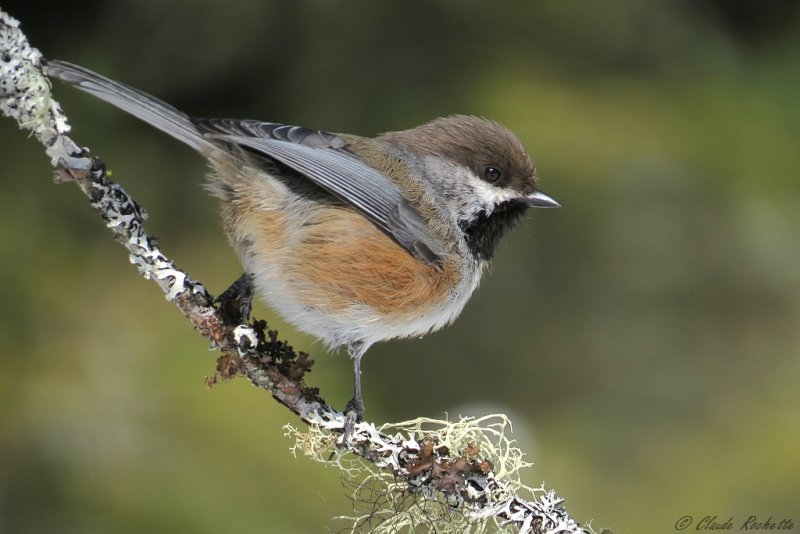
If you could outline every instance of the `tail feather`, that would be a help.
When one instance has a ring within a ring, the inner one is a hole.
[[[48,76],[59,79],[101,99],[125,111],[181,141],[198,151],[206,154],[216,146],[203,136],[187,115],[179,111],[172,106],[142,91],[112,80],[79,66],[63,61],[46,61],[45,71]]]

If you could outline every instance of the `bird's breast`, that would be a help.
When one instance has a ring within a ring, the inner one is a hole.
[[[239,183],[233,187],[237,190],[223,206],[228,236],[241,256],[247,270],[252,273],[263,297],[288,321],[332,345],[339,345],[363,338],[372,342],[390,338],[422,335],[450,323],[459,313],[477,283],[478,274],[460,254],[452,253],[439,265],[429,264],[414,257],[357,211],[340,203],[314,201],[295,194],[272,180],[255,180],[249,184]]]
[[[366,306],[379,315],[393,315],[418,314],[444,300],[458,284],[460,275],[458,257],[446,258],[441,265],[434,265],[418,260],[363,216],[351,208],[326,206],[313,208],[301,216],[303,222],[288,220],[289,214],[283,213],[278,219],[262,212],[254,215],[265,239],[271,233],[268,228],[284,228],[286,249],[281,252],[287,256],[280,260],[261,256],[260,261],[280,263],[291,275],[293,291],[302,302],[339,313],[354,306]]]

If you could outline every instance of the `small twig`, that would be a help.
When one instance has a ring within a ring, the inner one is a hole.
[[[345,425],[345,415],[327,405],[316,389],[305,385],[304,376],[314,363],[307,354],[295,352],[261,321],[255,320],[248,324],[231,325],[204,286],[175,265],[160,249],[155,239],[144,231],[145,211],[121,187],[109,180],[105,164],[98,158],[90,158],[88,149],[79,147],[66,135],[71,131],[66,117],[50,94],[50,86],[41,69],[42,55],[29,45],[16,20],[0,10],[0,112],[14,119],[44,145],[61,181],[75,182],[89,198],[92,208],[99,213],[118,241],[128,250],[131,261],[145,278],[154,281],[190,321],[196,330],[209,339],[221,353],[215,376],[208,383],[242,374],[258,387],[266,390],[309,425],[340,435]],[[554,492],[546,492],[533,502],[512,495],[500,502],[493,501],[487,496],[505,494],[505,482],[496,477],[491,463],[475,450],[453,450],[439,446],[435,434],[422,437],[383,434],[370,422],[356,424],[349,441],[339,445],[407,483],[409,488],[418,491],[422,488],[445,495],[452,508],[466,506],[472,518],[494,517],[525,532],[577,533],[588,532],[570,519]]]

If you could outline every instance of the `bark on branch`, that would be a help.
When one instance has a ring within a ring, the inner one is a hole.
[[[349,451],[391,475],[391,479],[404,485],[404,491],[416,495],[439,495],[452,510],[457,510],[473,524],[493,518],[500,524],[523,532],[542,533],[590,533],[571,519],[554,492],[542,490],[535,499],[527,500],[508,490],[517,488],[497,472],[495,461],[474,440],[457,450],[445,443],[440,432],[408,431],[389,435],[368,422],[357,423],[349,439],[343,443],[342,432],[345,426],[345,415],[329,406],[316,389],[305,385],[304,376],[314,363],[307,354],[294,351],[261,321],[254,320],[247,324],[236,324],[203,286],[174,264],[144,229],[145,212],[120,186],[109,180],[105,165],[100,158],[90,157],[88,149],[80,148],[68,136],[70,129],[67,119],[50,93],[50,86],[41,69],[42,55],[29,45],[16,20],[0,10],[0,112],[14,119],[44,146],[60,182],[73,182],[85,193],[94,209],[125,248],[142,276],[158,284],[168,300],[176,305],[199,333],[208,338],[221,353],[213,380],[243,375],[292,411],[305,423],[331,437],[340,451]]]

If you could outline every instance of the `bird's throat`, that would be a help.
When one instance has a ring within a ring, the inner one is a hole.
[[[459,221],[459,226],[463,232],[468,246],[473,255],[477,259],[486,261],[492,259],[501,238],[506,231],[513,227],[527,208],[524,203],[512,200],[499,204],[489,215],[484,211],[479,212],[476,216],[468,220]]]

